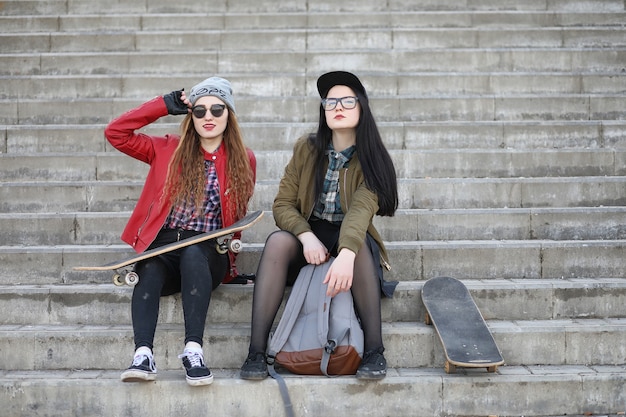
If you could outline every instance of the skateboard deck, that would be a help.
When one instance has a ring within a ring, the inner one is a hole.
[[[156,248],[148,250],[127,258],[100,266],[78,266],[73,268],[74,270],[85,271],[104,271],[113,270],[118,272],[113,277],[113,283],[116,285],[128,285],[132,286],[136,285],[139,279],[138,275],[131,268],[123,269],[143,260],[205,241],[212,239],[217,239],[218,248],[218,252],[225,253],[229,250],[236,253],[241,251],[242,245],[241,241],[237,239],[232,239],[233,235],[250,227],[257,223],[263,215],[263,211],[259,210],[248,214],[238,221],[228,227],[201,234]]]
[[[504,363],[499,349],[479,310],[465,285],[459,280],[448,277],[436,277],[425,282],[422,291],[422,300],[427,310],[426,323],[433,324],[443,346],[446,358],[445,369],[446,373],[455,373],[456,367],[479,368],[486,368],[488,372],[495,372],[498,366]]]

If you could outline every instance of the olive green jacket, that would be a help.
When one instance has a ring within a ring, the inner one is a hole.
[[[280,229],[288,231],[297,236],[311,230],[308,220],[312,214],[315,202],[314,189],[315,164],[313,148],[308,144],[307,135],[298,139],[293,149],[293,155],[286,168],[273,204],[273,215],[277,225]],[[339,188],[341,208],[345,216],[341,225],[338,243],[338,251],[346,247],[357,254],[365,240],[368,231],[379,246],[381,258],[380,262],[386,269],[390,270],[386,249],[378,232],[373,225],[372,220],[379,208],[377,195],[366,187],[363,172],[356,152],[346,168],[341,168],[339,178]]]

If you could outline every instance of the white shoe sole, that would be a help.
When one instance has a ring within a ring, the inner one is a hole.
[[[210,385],[213,381],[213,375],[209,375],[211,376],[199,378],[192,378],[186,377],[186,380],[189,386],[201,386]]]
[[[134,370],[128,370],[124,371],[121,375],[121,382],[141,382],[152,381],[156,380],[156,373],[147,372],[133,369]]]

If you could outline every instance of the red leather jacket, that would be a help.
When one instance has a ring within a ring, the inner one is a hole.
[[[109,123],[104,132],[106,139],[118,150],[134,158],[151,165],[139,199],[121,236],[122,240],[132,246],[136,252],[143,252],[154,240],[165,222],[170,210],[169,205],[162,202],[170,200],[163,196],[169,161],[176,149],[180,139],[179,135],[151,136],[135,131],[154,122],[168,113],[163,97],[157,97],[123,114]],[[228,208],[231,203],[228,192],[229,182],[226,176],[226,164],[228,156],[225,147],[221,146],[214,154],[205,153],[205,158],[212,158],[216,167],[220,189],[220,199],[222,206],[222,223],[225,228],[238,220],[232,217]],[[235,260],[236,254],[230,253],[230,268],[223,282],[227,282],[237,275]],[[247,151],[254,178],[256,181],[256,159],[254,154],[249,148]]]

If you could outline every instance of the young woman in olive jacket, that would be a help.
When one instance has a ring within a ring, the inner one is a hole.
[[[265,352],[271,327],[283,297],[285,286],[293,283],[303,265],[325,263],[331,255],[335,257],[324,282],[328,284],[328,295],[333,296],[343,291],[351,291],[365,334],[364,358],[355,376],[364,379],[381,379],[386,375],[386,363],[381,332],[381,294],[391,297],[397,283],[385,281],[382,277],[382,267],[389,269],[386,249],[372,222],[374,215],[393,216],[398,204],[396,173],[392,161],[383,143],[371,112],[365,88],[354,74],[339,71],[322,75],[316,82],[321,99],[319,124],[317,132],[296,142],[291,159],[286,168],[273,204],[273,214],[279,230],[268,237],[257,271],[253,299],[251,337],[248,356],[241,369],[241,377],[245,379],[264,379],[267,375]]]

